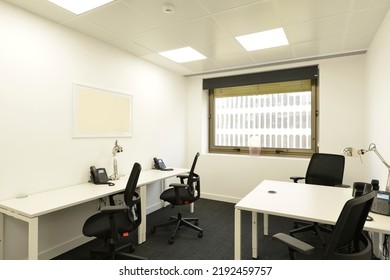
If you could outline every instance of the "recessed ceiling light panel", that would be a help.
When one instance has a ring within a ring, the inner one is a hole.
[[[270,48],[281,46],[289,44],[283,28],[279,28],[256,33],[249,34],[241,36],[236,37],[236,39],[247,51],[251,51]]]
[[[83,0],[48,0],[48,1],[77,15],[81,14],[99,7],[111,2],[116,1],[114,0],[87,0],[89,1]]]
[[[160,52],[159,55],[163,56],[178,63],[182,63],[187,62],[199,60],[206,59],[206,57],[197,51],[190,47],[184,47],[186,48],[182,48],[168,51]]]

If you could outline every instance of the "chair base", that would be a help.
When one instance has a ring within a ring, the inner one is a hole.
[[[91,258],[96,259],[113,259],[111,260],[120,259],[126,259],[143,260],[147,260],[146,258],[132,254],[131,253],[135,250],[133,245],[131,244],[125,244],[121,246],[117,247],[116,244],[111,243],[109,246],[108,250],[95,250],[91,251]],[[127,252],[122,250],[125,250],[127,247]]]
[[[198,231],[198,238],[202,238],[203,236],[203,229],[197,226],[199,222],[199,218],[183,218],[181,212],[179,212],[177,217],[173,216],[171,216],[168,222],[158,225],[152,227],[151,233],[155,233],[157,228],[162,227],[173,225],[175,225],[175,228],[171,235],[169,241],[168,239],[168,244],[173,244],[177,232],[182,225],[195,230]]]

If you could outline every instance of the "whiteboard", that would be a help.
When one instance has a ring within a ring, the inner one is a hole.
[[[132,96],[130,95],[109,90],[97,88],[75,83],[73,86],[73,138],[84,137],[132,137]]]

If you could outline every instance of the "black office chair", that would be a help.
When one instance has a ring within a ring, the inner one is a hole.
[[[306,176],[304,177],[297,176],[289,177],[296,183],[304,179],[306,184],[310,184],[330,186],[347,187],[344,185],[342,185],[344,172],[345,161],[345,157],[342,155],[331,154],[321,153],[314,153],[312,156],[307,169]],[[317,223],[310,223],[298,221],[295,221],[294,224],[295,229],[290,231],[290,236],[300,232],[310,231],[314,231],[319,238],[323,246],[325,246],[325,243],[321,235],[320,230],[330,232],[332,229],[325,225],[320,225]],[[304,226],[299,227],[302,223]]]
[[[372,191],[362,196],[353,198],[346,202],[331,233],[329,241],[322,256],[323,259],[332,260],[368,260],[372,258],[372,242],[363,229],[365,223],[375,196],[375,192]],[[278,233],[273,236],[273,239],[287,245],[289,250],[290,259],[295,259],[295,253],[297,252],[310,255],[314,252],[315,248],[308,244],[291,236],[284,233]]]
[[[92,257],[98,257],[114,259],[120,256],[128,258],[139,259],[144,259],[129,253],[134,252],[134,248],[130,241],[129,233],[136,230],[139,226],[141,222],[141,204],[139,195],[136,191],[137,184],[141,170],[141,166],[139,163],[135,163],[133,167],[124,192],[124,199],[125,205],[109,206],[101,208],[100,212],[88,218],[84,224],[83,229],[83,235],[91,237],[95,237],[104,241],[103,247],[109,247],[105,250],[98,250],[90,252]],[[120,251],[128,247],[128,252]]]
[[[194,159],[190,172],[187,174],[176,176],[180,179],[180,183],[174,183],[170,184],[168,189],[163,192],[159,198],[169,203],[173,206],[177,206],[188,205],[198,200],[200,196],[200,179],[199,175],[194,172],[197,161],[200,154],[198,152]],[[174,230],[171,235],[168,242],[170,244],[174,244],[174,239],[178,230],[181,226],[185,226],[192,229],[198,231],[198,237],[201,238],[203,237],[203,230],[198,226],[199,220],[198,218],[183,218],[181,210],[180,208],[178,214],[179,215],[170,217],[169,221],[165,223],[158,225],[152,227],[151,233],[155,233],[157,228],[166,226],[175,225]]]

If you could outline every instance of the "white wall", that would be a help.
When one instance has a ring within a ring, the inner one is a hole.
[[[390,163],[390,147],[389,143],[390,135],[390,115],[389,111],[390,97],[390,85],[389,81],[390,65],[390,39],[389,35],[390,29],[390,14],[388,12],[369,49],[367,55],[367,67],[366,71],[367,81],[367,98],[366,102],[367,112],[367,133],[364,135],[366,148],[372,142],[376,144],[379,152],[388,163]],[[387,177],[387,169],[380,161],[378,157],[373,153],[365,154],[365,159],[369,166],[369,173],[371,178],[376,178],[380,180],[381,189],[385,188]]]
[[[197,150],[204,151],[199,160],[197,171],[202,175],[202,196],[210,198],[234,202],[240,199],[264,179],[268,179],[289,181],[289,177],[295,175],[305,175],[308,159],[271,157],[254,157],[242,155],[220,155],[207,153],[207,141],[208,133],[207,116],[208,112],[207,101],[207,91],[202,91],[202,79],[212,77],[211,76],[191,77],[188,84],[189,102],[195,106],[191,109],[188,121],[194,129],[192,133],[193,137],[189,142],[188,157]],[[361,147],[365,143],[362,135],[364,135],[365,107],[365,81],[364,77],[365,71],[365,55],[361,55],[314,61],[310,63],[285,65],[278,67],[258,68],[251,72],[260,72],[306,65],[319,64],[320,76],[319,109],[320,113],[319,134],[319,142],[320,152],[341,153],[346,146]],[[354,182],[368,180],[364,175],[364,166],[357,157],[346,159],[346,166],[344,178],[344,183],[350,185]],[[245,71],[226,73],[220,76],[237,75]]]
[[[86,182],[89,176],[89,166],[94,165],[107,168],[108,173],[112,173],[112,157],[111,152],[115,138],[72,139],[72,82],[79,82],[102,88],[133,95],[133,138],[119,138],[119,143],[123,146],[124,152],[118,155],[119,173],[128,173],[135,161],[140,162],[144,169],[151,169],[153,156],[162,157],[169,166],[186,166],[185,150],[186,140],[186,93],[185,78],[148,63],[98,41],[7,4],[0,1],[0,59],[1,63],[0,86],[0,121],[1,139],[0,152],[1,156],[0,165],[1,174],[0,199],[5,199],[55,188]],[[39,237],[41,257],[45,258],[83,242],[81,228],[86,217],[96,209],[96,203],[90,203],[41,217],[39,226],[41,233]],[[27,224],[5,217],[5,259],[18,259],[27,257],[26,244]],[[153,203],[157,203],[160,188],[156,187],[154,196],[148,196],[148,207],[153,207]]]
[[[202,175],[202,196],[227,201],[236,201],[247,193],[263,179],[289,180],[289,176],[304,174],[308,160],[295,158],[259,157],[207,154],[208,129],[207,124],[207,93],[202,90],[202,79],[211,76],[186,78],[171,73],[104,44],[0,1],[0,59],[1,63],[0,86],[1,171],[0,200],[16,196],[84,182],[88,179],[88,169],[90,165],[102,166],[111,171],[111,151],[115,138],[73,139],[71,134],[72,112],[72,82],[79,82],[133,95],[134,104],[133,121],[133,137],[118,139],[125,151],[118,156],[120,172],[128,172],[133,162],[139,161],[145,169],[150,168],[152,156],[160,156],[171,166],[187,166],[197,150],[202,152],[196,171]],[[389,39],[386,35],[390,29],[390,19],[388,14],[367,55],[338,58],[304,63],[254,69],[249,72],[258,72],[314,64],[320,64],[320,152],[340,153],[345,146],[366,147],[371,142],[375,142],[385,158],[390,160],[390,147],[386,144],[390,124],[387,120],[387,105],[390,101],[387,77],[390,68]],[[91,203],[44,216],[40,220],[40,257],[48,258],[82,242],[81,227],[86,217],[95,210],[97,204]],[[363,164],[357,157],[346,159],[345,184],[379,178],[383,187],[386,177],[386,171],[374,154],[363,157]],[[22,259],[27,257],[27,224],[5,217],[5,259]],[[245,73],[241,71],[222,74],[231,75]],[[148,202],[150,209],[157,200]]]

